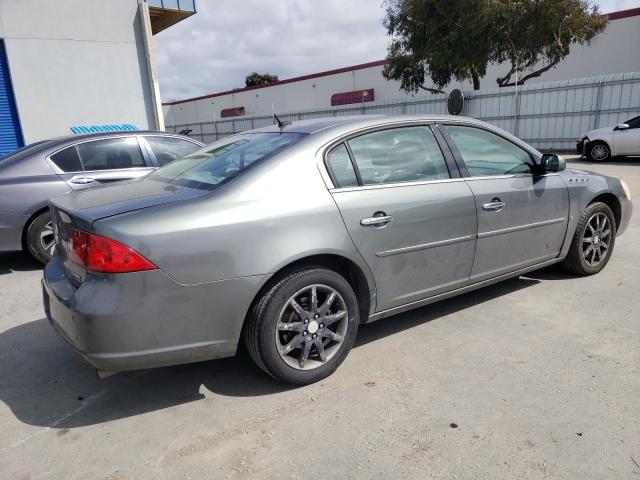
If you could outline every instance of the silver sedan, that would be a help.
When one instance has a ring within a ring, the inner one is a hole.
[[[44,305],[49,322],[62,339],[103,374],[233,356],[241,340],[259,367],[281,381],[305,385],[330,375],[343,361],[354,343],[358,326],[556,263],[577,275],[592,275],[604,268],[612,254],[616,237],[628,227],[632,209],[628,187],[621,180],[566,168],[564,160],[556,155],[543,155],[519,139],[489,124],[466,118],[442,116],[361,116],[312,120],[254,130],[220,140],[137,181],[79,192],[56,198],[50,205],[56,237],[55,255],[43,273]]]
[[[0,159],[0,252],[26,250],[42,263],[46,263],[50,258],[54,244],[54,236],[48,208],[48,200],[52,197],[67,192],[142,176],[167,163],[201,148],[203,144],[187,137],[159,132],[122,132],[76,135],[38,142],[27,146]]]

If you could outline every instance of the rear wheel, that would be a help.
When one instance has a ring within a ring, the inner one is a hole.
[[[587,150],[587,157],[591,160],[597,162],[606,161],[610,159],[611,155],[610,148],[606,143],[602,142],[593,142],[588,145]]]
[[[580,275],[590,275],[600,272],[607,264],[611,256],[614,247],[616,235],[616,226],[614,214],[607,205],[601,202],[594,202],[585,209],[579,221],[567,256],[563,261],[561,265],[570,272]]]
[[[257,303],[250,316],[244,330],[244,341],[251,356],[258,366],[278,380],[288,383],[301,385],[316,382],[333,373],[346,357],[352,346],[356,336],[359,319],[357,300],[352,288],[344,278],[333,271],[318,267],[312,267],[288,275],[271,287]]]
[[[26,235],[26,241],[27,247],[32,256],[41,263],[46,264],[51,258],[55,243],[54,232],[49,212],[47,211],[37,216],[29,225]]]

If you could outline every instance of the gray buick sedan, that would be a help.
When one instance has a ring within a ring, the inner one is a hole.
[[[343,362],[353,344],[359,325],[421,306],[556,263],[577,275],[596,274],[610,261],[616,237],[627,228],[632,210],[628,186],[619,179],[566,168],[562,157],[542,154],[517,138],[489,124],[467,118],[443,116],[360,116],[303,121],[255,130],[222,139],[139,180],[72,193],[52,200],[50,208],[55,234],[55,255],[43,273],[44,308],[50,323],[62,340],[105,375],[118,371],[162,366],[233,356],[241,340],[258,366],[280,381],[305,385],[328,376]]]

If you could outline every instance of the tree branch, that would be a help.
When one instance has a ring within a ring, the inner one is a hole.
[[[520,79],[518,79],[517,85],[522,85],[531,78],[539,77],[545,72],[549,70],[553,67],[559,63],[560,59],[555,61],[536,71],[530,73],[526,75]],[[499,86],[506,87],[515,86],[517,82],[507,83]]]
[[[418,87],[423,90],[427,91],[433,94],[443,93],[447,93],[446,92],[440,89],[436,89],[423,86],[425,85],[419,84]]]

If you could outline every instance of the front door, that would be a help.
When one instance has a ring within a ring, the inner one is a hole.
[[[383,130],[361,135],[335,147],[327,156],[327,165],[338,188],[332,190],[332,194],[339,208],[354,243],[374,274],[377,288],[377,311],[404,305],[467,284],[473,262],[476,232],[476,216],[474,200],[470,189],[463,179],[452,177],[433,133],[428,126],[410,126]]]
[[[466,125],[442,125],[454,147],[456,154],[468,171],[466,181],[474,194],[478,221],[477,247],[471,277],[473,283],[557,257],[564,241],[568,220],[569,202],[568,189],[558,174],[537,175],[534,160],[529,152],[502,136],[485,129]]]
[[[619,155],[640,155],[640,115],[627,121],[629,128],[614,131],[614,138],[613,142],[615,146],[615,153]]]

